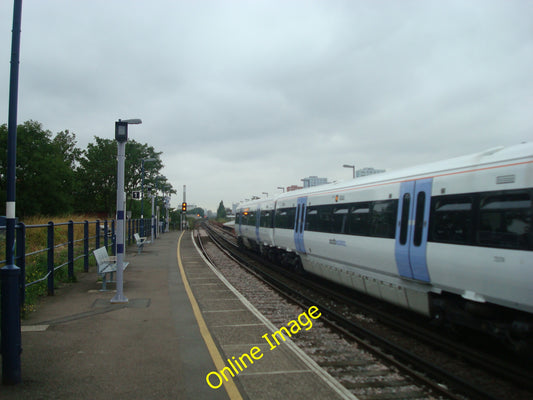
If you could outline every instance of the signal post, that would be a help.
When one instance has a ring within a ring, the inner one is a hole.
[[[186,202],[182,202],[181,217],[181,230],[183,230],[185,225],[187,222],[186,214],[187,210],[187,204]]]

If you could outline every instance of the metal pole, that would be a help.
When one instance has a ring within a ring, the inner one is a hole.
[[[19,285],[20,299],[20,309],[23,310],[25,302],[25,295],[26,273],[26,229],[24,223],[19,223],[17,229],[16,255],[17,265],[20,269],[20,281]]]
[[[18,88],[19,72],[19,59],[21,23],[22,0],[14,0],[14,6],[12,40],[12,48],[10,78],[9,108],[8,129],[8,158],[7,173],[6,222],[6,265],[14,265],[15,218],[16,182],[16,159],[17,125]]]
[[[350,168],[352,169],[352,173],[354,180],[356,175],[355,170],[355,165],[351,165],[345,164],[342,166],[345,168]]]
[[[15,217],[16,183],[16,153],[17,131],[17,115],[21,25],[22,0],[14,0],[13,17],[11,64],[10,73],[9,108],[8,126],[6,216],[6,265],[0,271],[2,293],[1,294],[1,342],[2,364],[2,384],[7,385],[13,385],[21,382],[21,362],[20,355],[22,351],[21,340],[19,283],[21,270],[15,264],[14,256],[15,246],[15,227],[16,221]]]
[[[100,248],[100,221],[98,220],[96,220],[95,225],[95,247],[96,249]]]
[[[151,200],[152,198],[151,211],[151,239],[152,243],[154,242],[154,238],[155,222],[154,223],[155,214],[154,210],[155,206],[155,197],[152,193]]]
[[[159,227],[158,229],[159,223],[159,207],[157,204],[157,193],[159,189],[159,181],[160,177],[157,177],[156,180],[155,200],[155,205],[154,224],[154,237],[156,240],[159,235]]]
[[[155,233],[156,239],[159,235],[160,237],[160,207],[158,204],[156,207],[156,231],[155,229],[156,235]]]
[[[124,249],[124,176],[125,154],[125,148],[126,142],[117,142],[118,151],[117,152],[118,165],[117,170],[117,213],[116,236],[117,249],[116,254],[117,269],[116,272],[116,295],[111,299],[110,303],[127,303],[128,299],[123,295],[123,271]]]
[[[187,212],[181,211],[181,229],[179,230],[184,230],[186,226],[187,222],[187,218],[186,213]],[[186,185],[183,185],[183,202],[186,203]]]
[[[169,227],[170,221],[169,214],[169,210],[170,196],[167,201],[166,199],[166,232],[169,232]]]
[[[70,282],[74,282],[74,223],[71,219],[68,224],[68,278]]]
[[[84,272],[88,272],[89,266],[89,223],[86,219],[84,222]]]
[[[141,216],[140,225],[141,223],[140,230],[140,236],[142,237],[146,236],[144,234],[144,208],[143,204],[144,196],[144,172],[145,174],[144,167],[144,159],[142,159],[142,172],[141,191]]]
[[[104,221],[104,246],[107,252],[108,242],[108,233],[109,235],[108,228],[108,221],[106,218]],[[118,211],[118,208],[117,209]]]
[[[54,243],[55,245],[54,236],[54,222],[50,221],[47,228],[47,245],[48,249],[47,254],[47,272],[48,270],[47,287],[48,295],[53,297],[54,293]]]

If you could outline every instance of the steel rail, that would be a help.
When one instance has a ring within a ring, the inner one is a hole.
[[[287,278],[297,282],[304,286],[322,293],[331,298],[335,298],[343,304],[350,304],[378,319],[390,327],[401,331],[425,343],[440,349],[484,370],[529,390],[533,390],[533,373],[520,365],[514,365],[499,358],[482,353],[460,343],[451,340],[421,325],[414,325],[408,321],[386,312],[380,310],[354,298],[348,294],[349,289],[335,285],[334,289],[314,280],[280,267],[265,260],[253,253],[246,255],[262,263],[268,264],[268,267],[283,275]],[[243,251],[226,239],[227,232],[219,236],[227,243],[241,251]]]
[[[424,375],[430,376],[434,379],[446,382],[446,384],[453,387],[458,391],[472,398],[479,399],[498,399],[482,388],[478,387],[427,361],[408,350],[401,347],[359,325],[355,322],[347,320],[341,315],[325,305],[318,307],[332,319],[332,326],[346,334],[370,351],[390,362],[398,368],[429,386],[434,390],[449,398],[457,398],[440,384],[432,380],[428,380]],[[306,295],[290,287],[268,273],[258,268],[249,266],[249,262],[241,257],[229,252],[213,235],[213,229],[206,229],[211,239],[223,252],[250,272],[293,301],[299,302],[296,297],[304,299],[308,304],[316,304],[316,300],[312,300]],[[313,290],[323,290],[323,286],[315,284]],[[338,294],[328,291],[327,296],[335,295],[338,299]],[[283,292],[289,292],[294,294],[289,296]],[[296,275],[291,275],[292,280]],[[368,344],[368,340],[374,344]],[[361,335],[364,339],[357,337]],[[231,243],[232,248],[236,247]],[[306,285],[310,282],[306,280]],[[389,354],[394,354],[392,358]],[[355,331],[357,334],[350,333]]]

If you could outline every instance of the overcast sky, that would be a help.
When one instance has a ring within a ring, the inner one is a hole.
[[[333,180],[350,180],[352,171],[341,166],[347,164],[391,170],[479,151],[499,145],[513,145],[533,138],[533,0],[418,0],[227,1],[97,0],[23,0],[18,123],[33,119],[54,133],[67,129],[76,134],[79,147],[84,148],[95,136],[113,138],[116,119],[142,118],[144,124],[130,127],[130,137],[163,152],[164,174],[179,193],[171,201],[175,208],[182,199],[182,187],[187,184],[187,201],[215,211],[221,199],[226,206],[254,195],[281,193],[277,186],[301,185],[304,177],[315,175]],[[0,1],[0,123],[7,123],[13,0]]]

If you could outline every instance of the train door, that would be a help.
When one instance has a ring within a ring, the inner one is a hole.
[[[245,210],[241,210],[238,214],[238,222],[237,220],[238,226],[238,230],[239,236],[242,236],[242,218],[244,211]]]
[[[428,224],[431,198],[432,182],[432,178],[405,182],[401,183],[398,211],[396,233],[395,255],[397,266],[400,276],[413,279],[429,282],[430,278],[428,273],[426,255]]]
[[[258,245],[262,244],[261,243],[259,229],[260,225],[261,213],[260,207],[258,207],[256,211],[256,218],[255,223],[256,225],[255,230],[257,242]]]
[[[307,197],[298,198],[296,212],[294,230],[294,238],[296,250],[301,253],[305,253],[304,238],[304,232],[306,209],[307,201]]]

